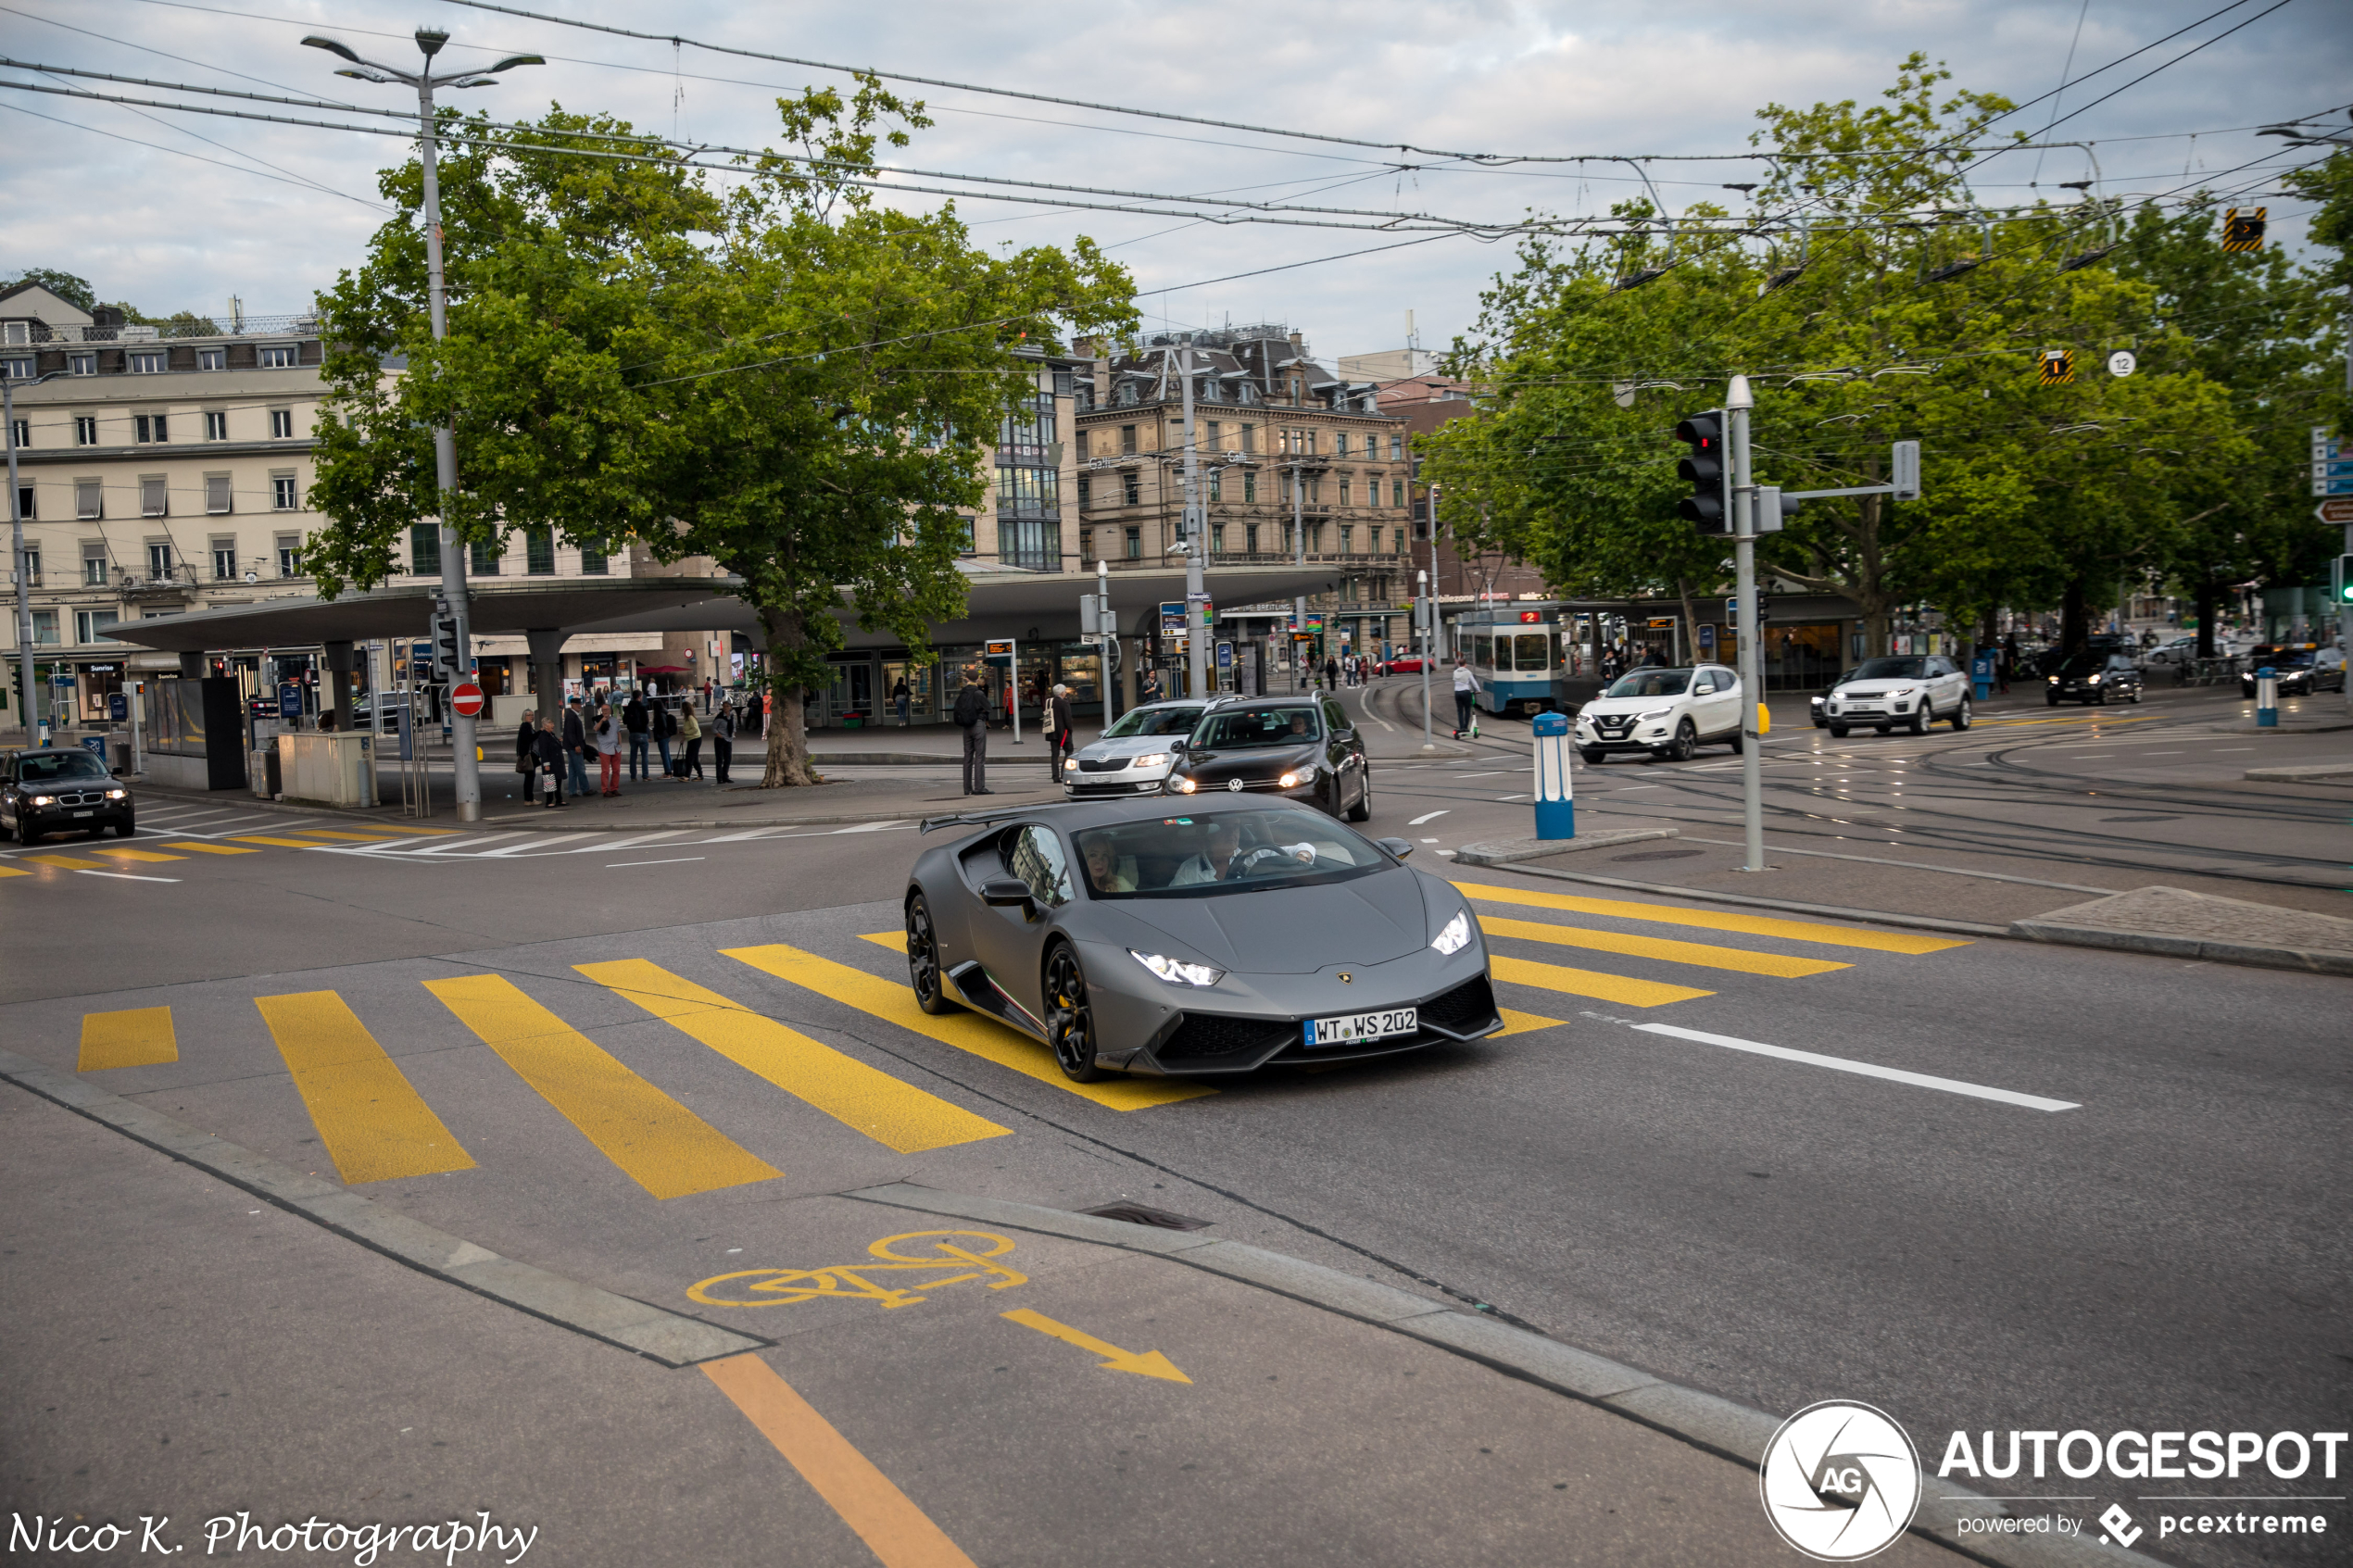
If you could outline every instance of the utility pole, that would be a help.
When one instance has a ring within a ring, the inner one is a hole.
[[[46,745],[49,709],[45,688],[38,698],[40,718],[37,731],[34,719],[33,644],[28,563],[25,546],[13,400],[17,379],[0,377],[0,419],[5,419],[9,506],[12,527],[12,561],[15,584],[21,708],[20,718],[28,746]],[[55,371],[23,380],[25,385],[37,385],[62,372]]]
[[[1209,696],[1204,564],[1206,532],[1201,500],[1195,427],[1190,334],[1177,351],[1182,379],[1183,458],[1183,533],[1185,540],[1189,693],[1198,700]]]
[[[1293,506],[1293,526],[1296,566],[1303,571],[1305,555],[1302,506],[1304,467],[1297,454],[1291,454],[1293,461],[1288,465]],[[1302,633],[1305,632],[1305,596],[1302,593],[1295,596],[1293,632]],[[1305,646],[1296,635],[1293,640],[1293,690],[1300,690],[1302,650]],[[1286,445],[1292,438],[1286,434]],[[1307,689],[1313,689],[1310,681]]]
[[[1420,659],[1422,682],[1424,742],[1422,749],[1426,752],[1435,751],[1431,707],[1432,692],[1432,649],[1436,603],[1430,594],[1430,579],[1428,571],[1417,571],[1419,592],[1416,596],[1416,618],[1422,656]]]
[[[459,70],[434,77],[431,64],[449,39],[447,31],[420,28],[413,36],[427,64],[414,72],[364,59],[341,43],[313,34],[301,41],[305,45],[324,49],[350,62],[353,69],[340,69],[333,74],[379,83],[399,82],[417,90],[431,334],[435,342],[447,340],[446,283],[437,181],[434,89],[494,86],[497,73],[521,66],[546,63],[536,55],[512,55],[482,71]],[[462,543],[446,515],[459,487],[453,430],[446,421],[435,424],[434,434],[440,516],[438,528],[443,604],[439,611],[455,622],[456,634],[455,668],[448,672],[452,685],[467,678],[471,663],[469,603]],[[469,822],[480,821],[482,808],[476,719],[452,709],[453,782],[458,819]]]
[[[1744,374],[1731,378],[1727,403],[1736,573],[1738,674],[1742,696],[1742,755],[1744,834],[1748,872],[1767,871],[1762,835],[1761,803],[1761,736],[1757,719],[1763,701],[1756,614],[1755,557],[1757,493],[1751,465],[1749,424],[1754,400]]]

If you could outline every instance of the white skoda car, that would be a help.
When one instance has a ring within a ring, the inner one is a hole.
[[[1915,734],[1924,734],[1932,722],[1949,721],[1956,732],[1969,729],[1972,721],[1969,678],[1945,657],[1915,655],[1876,658],[1864,661],[1827,696],[1822,714],[1831,736],[1843,738],[1852,728],[1869,726],[1884,735],[1895,724],[1904,724]]]
[[[1623,675],[1600,696],[1584,704],[1578,713],[1574,737],[1582,759],[1598,765],[1613,753],[1644,752],[1667,760],[1685,760],[1703,744],[1727,743],[1737,753],[1743,748],[1743,708],[1739,679],[1733,671],[1721,665],[1704,664],[1690,668],[1642,668]]]
[[[1063,760],[1061,782],[1067,798],[1098,798],[1160,792],[1176,760],[1175,745],[1189,735],[1207,706],[1202,702],[1178,700],[1139,706],[1121,716],[1101,736]]]

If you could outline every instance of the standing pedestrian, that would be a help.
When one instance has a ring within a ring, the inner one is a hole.
[[[600,766],[599,793],[604,798],[620,797],[622,740],[625,730],[625,717],[615,713],[610,703],[599,709],[596,725],[595,745]],[[631,735],[633,747],[642,746],[641,737]]]
[[[588,735],[586,718],[582,697],[573,696],[563,709],[560,741],[567,759],[570,792],[574,798],[585,797],[588,790],[586,764],[592,749]]]
[[[963,734],[963,763],[964,795],[986,795],[993,793],[986,786],[985,773],[988,723],[991,706],[975,670],[967,670],[950,717]]]
[[[634,690],[620,714],[620,721],[627,734],[629,752],[629,779],[636,783],[648,776],[650,729],[647,706],[639,694]]]
[[[562,786],[565,759],[560,739],[552,720],[542,720],[538,723],[535,737],[533,763],[535,770],[543,775],[546,791],[546,806],[550,809],[566,806]]]
[[[1049,746],[1050,782],[1061,779],[1061,759],[1074,751],[1074,719],[1070,698],[1071,687],[1057,683],[1052,688],[1045,715]]]
[[[515,738],[515,771],[522,776],[525,804],[535,802],[539,763],[536,742],[539,730],[535,712],[526,709],[522,718],[520,729]]]
[[[685,745],[685,753],[679,771],[681,778],[703,776],[699,757],[703,737],[703,730],[690,702],[681,707],[678,720],[679,734]]]
[[[1453,692],[1456,709],[1455,738],[1460,739],[1465,730],[1473,727],[1472,712],[1476,695],[1482,689],[1471,669],[1458,657],[1453,674]]]
[[[730,784],[729,771],[736,726],[735,703],[731,699],[721,706],[711,725],[715,783],[721,785]]]
[[[679,729],[674,704],[657,697],[649,715],[654,738],[659,752],[661,776],[666,778],[673,776],[672,755],[672,742]]]
[[[910,726],[910,713],[911,693],[908,683],[902,673],[894,683],[890,695],[896,708],[898,719],[902,728]]]
[[[1323,671],[1325,687],[1327,692],[1336,689],[1338,684],[1339,671],[1337,658],[1327,656],[1324,662]]]

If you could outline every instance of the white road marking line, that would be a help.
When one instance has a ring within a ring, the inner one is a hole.
[[[637,847],[669,837],[688,830],[666,830],[662,832],[610,842],[599,845],[587,845],[562,853],[581,853],[603,851]]]
[[[469,853],[483,844],[516,835],[511,833],[497,833],[486,834],[459,836],[434,842],[412,853],[416,856],[432,856],[464,849]]]
[[[2066,1102],[1878,1065],[1659,1023],[1634,1024],[1638,1030],[1807,1064],[2052,1112],[2082,1108],[2078,1102]]]
[[[1427,844],[1435,844],[1441,841],[1436,837],[1424,837],[1421,842]]]
[[[836,834],[850,834],[889,831],[912,825],[911,820],[897,819],[881,822],[857,824],[834,830]]]
[[[1423,825],[1440,817],[1449,813],[1450,809],[1431,811],[1410,821],[1407,825],[1417,826]]]
[[[112,872],[90,870],[80,870],[76,874],[158,883],[178,883],[182,879]]]
[[[704,844],[718,844],[751,840],[778,830],[772,827],[763,827],[732,834],[697,842]]]
[[[2233,747],[2211,748],[2218,752],[2242,751],[2257,749],[2251,746],[2237,746]]]
[[[1524,793],[1520,793],[1496,797],[1499,802],[1506,802],[1527,798],[1529,797]]]
[[[701,861],[706,857],[689,857],[668,859],[661,859],[632,862],[609,863],[605,869],[621,869],[626,867],[631,867]]]
[[[2176,755],[2183,754],[2182,750],[2169,750],[2165,751],[2158,751],[2145,752],[2141,755],[2149,756]]]
[[[1469,778],[1493,776],[1501,776],[1506,770],[1497,770],[1472,773],[1466,773],[1456,776],[1464,778]]]
[[[532,835],[523,842],[504,846],[497,849],[486,851],[475,858],[500,858],[519,855],[530,850],[547,847],[553,845],[566,843],[584,838],[593,838],[600,835],[573,834],[552,835]]]
[[[1638,786],[1617,786],[1614,792],[1620,793],[1629,793],[1636,791],[1662,787],[1655,785],[1642,785]]]

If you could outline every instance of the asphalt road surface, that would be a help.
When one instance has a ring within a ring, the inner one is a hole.
[[[919,837],[904,820],[791,832],[552,835],[375,831],[337,838],[228,806],[147,808],[132,845],[57,842],[0,859],[13,935],[0,1028],[11,1047],[506,1254],[666,1304],[727,1266],[760,1215],[892,1180],[1072,1209],[1134,1199],[1348,1272],[1447,1294],[1663,1376],[1777,1412],[1835,1397],[1879,1404],[1929,1446],[1954,1430],[2336,1430],[2353,1401],[2353,1333],[2348,1333],[2347,983],[2321,977],[1731,911],[1718,905],[1462,869],[1495,956],[1508,1035],[1389,1065],[1272,1073],[1209,1092],[1063,1083],[1044,1053],[975,1020],[926,1021],[907,1003],[897,899]],[[2250,805],[2226,702],[1982,723],[1967,735],[1783,738],[1768,752],[1772,842],[1868,860],[1990,866],[2049,885],[2268,887],[2284,902],[2342,911],[2344,803]],[[1369,834],[1411,837],[1430,853],[1527,828],[1525,726],[1502,726],[1467,756],[1420,759],[1403,681],[1369,694],[1379,789]],[[1737,768],[1710,751],[1680,768],[1624,762],[1579,772],[1580,806],[1671,821],[1692,837],[1737,841]],[[373,1097],[326,1086],[306,1065],[361,1040],[396,1067]],[[2329,1548],[2196,1541],[2165,1546],[2181,1562],[2327,1562]],[[787,1088],[756,1063],[791,1045],[865,1098]],[[2056,1474],[2019,1493],[2076,1490]]]

